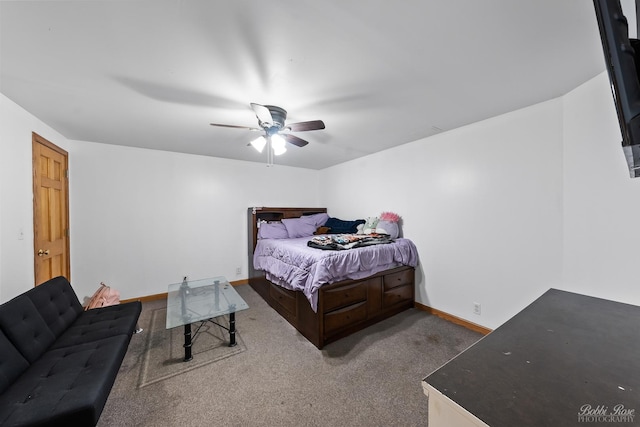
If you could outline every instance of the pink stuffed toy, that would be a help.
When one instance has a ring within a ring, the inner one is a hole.
[[[399,225],[398,225],[400,218],[398,214],[391,212],[384,212],[380,215],[378,223],[376,227],[376,233],[387,234],[393,239],[398,238],[399,234]]]

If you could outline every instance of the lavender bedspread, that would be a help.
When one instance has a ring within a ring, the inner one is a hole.
[[[320,286],[348,279],[361,279],[384,270],[403,265],[416,267],[418,263],[417,249],[411,240],[400,238],[396,239],[394,243],[376,245],[340,251],[328,251],[307,247],[308,237],[291,239],[262,239],[258,241],[253,258],[254,268],[265,271],[266,278],[272,282],[287,289],[302,291],[309,301],[314,311],[317,311],[317,297]]]

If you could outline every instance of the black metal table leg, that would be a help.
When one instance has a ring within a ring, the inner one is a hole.
[[[230,340],[229,347],[237,346],[235,334],[236,333],[235,324],[235,312],[231,312],[229,315],[229,330]]]
[[[184,362],[186,362],[192,360],[192,349],[191,328],[191,324],[185,324],[184,327],[185,344],[184,345],[185,353]]]

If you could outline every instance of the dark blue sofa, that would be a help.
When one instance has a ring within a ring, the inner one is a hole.
[[[63,277],[56,277],[22,294],[0,306],[0,426],[94,426],[98,421],[124,357],[141,311],[141,302],[133,302],[85,311],[68,281]]]

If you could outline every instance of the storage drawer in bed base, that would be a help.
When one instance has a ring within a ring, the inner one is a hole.
[[[295,292],[281,287],[274,284],[270,283],[269,292],[270,297],[274,303],[279,305],[285,310],[291,314],[295,316],[296,312],[296,297]]]
[[[412,283],[401,286],[395,287],[383,293],[383,307],[390,307],[404,302],[410,299],[413,299],[414,291],[414,287],[413,283]]]
[[[324,345],[344,337],[414,306],[414,269],[410,267],[397,267],[360,280],[349,280],[321,287],[318,297],[318,311],[314,312],[303,293],[282,288],[266,280],[263,276],[250,278],[249,283],[263,299],[312,343],[321,350]]]
[[[367,317],[367,310],[366,301],[361,301],[363,302],[356,303],[343,308],[332,311],[324,314],[323,318],[324,330],[324,336],[329,337],[335,332],[358,323],[365,321]]]

